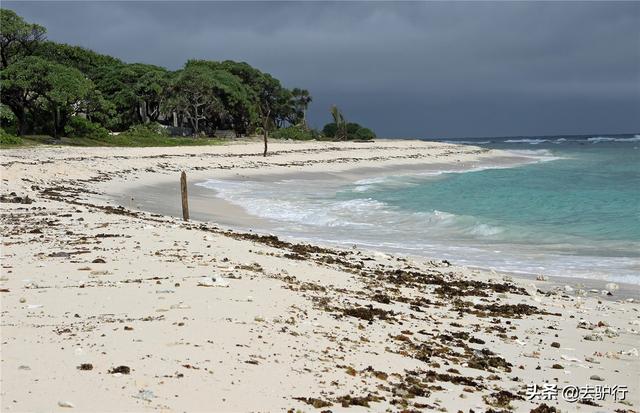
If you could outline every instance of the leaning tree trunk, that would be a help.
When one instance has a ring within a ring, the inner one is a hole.
[[[264,140],[264,151],[263,156],[265,157],[267,156],[268,146],[268,131],[265,127],[263,134]]]
[[[263,156],[265,157],[267,156],[268,146],[268,132],[269,120],[270,110],[268,110],[266,115],[264,118],[263,123],[263,127],[264,147],[264,151]]]

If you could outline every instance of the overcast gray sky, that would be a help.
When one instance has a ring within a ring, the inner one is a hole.
[[[456,137],[640,132],[640,3],[588,2],[417,2],[395,3],[373,2],[286,2],[20,2],[4,0],[3,4],[28,20],[46,26],[51,40],[84,46],[132,62],[145,62],[177,70],[189,58],[245,61],[279,78],[287,86],[309,88],[314,98],[310,111],[311,124],[319,128],[330,119],[328,108],[337,103],[348,119],[371,127],[381,136]]]

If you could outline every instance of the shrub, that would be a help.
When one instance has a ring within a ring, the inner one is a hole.
[[[315,135],[313,131],[307,130],[299,126],[289,126],[291,127],[277,129],[270,134],[275,139],[305,140],[311,140],[315,138]]]
[[[0,128],[4,129],[5,131],[11,134],[15,134],[16,130],[16,118],[12,111],[4,104],[0,104]]]
[[[131,126],[127,131],[122,134],[142,137],[147,136],[155,136],[153,137],[162,136],[169,136],[169,132],[163,127],[157,123],[150,123],[146,124],[139,124]]]
[[[19,145],[23,143],[22,138],[17,136],[12,135],[8,133],[3,129],[0,128],[0,144],[3,145]]]
[[[375,134],[371,129],[363,127],[361,127],[355,132],[354,139],[361,140],[371,140],[376,138]]]
[[[375,133],[370,129],[362,126],[357,123],[347,123],[346,128],[347,135],[347,139],[352,140],[370,140],[376,137]],[[323,135],[328,138],[335,138],[337,131],[337,125],[333,122],[325,125],[323,129]]]
[[[331,138],[335,137],[337,131],[337,127],[336,123],[332,122],[333,123],[329,123],[324,126],[322,132],[324,136]]]
[[[355,123],[347,123],[346,128],[348,137],[356,134],[357,132],[361,127],[359,124]]]
[[[109,135],[107,130],[101,126],[90,121],[82,117],[74,116],[69,121],[65,127],[64,130],[67,137],[77,138],[106,139]]]
[[[109,140],[124,146],[129,146],[135,142],[144,146],[145,144],[154,145],[159,143],[159,141],[170,138],[169,132],[158,123],[149,123],[147,124],[139,124],[131,126],[127,131],[123,132],[116,136],[111,136]]]

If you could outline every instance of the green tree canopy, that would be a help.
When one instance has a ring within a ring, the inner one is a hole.
[[[28,117],[32,115],[37,106],[42,94],[46,92],[46,79],[49,62],[43,59],[35,57],[27,57],[8,67],[0,71],[0,83],[2,91],[0,95],[0,101],[12,110],[16,117],[17,123],[17,131],[20,136],[27,132],[28,124]]]
[[[170,83],[170,75],[168,71],[161,67],[149,65],[136,65],[134,70],[136,70],[141,74],[134,85],[133,89],[139,109],[140,117],[143,123],[157,120],[160,114],[161,104]]]
[[[254,90],[248,85],[238,76],[227,70],[224,65],[213,61],[192,60],[187,62],[185,68],[199,68],[207,72],[210,78],[214,93],[220,100],[226,108],[226,115],[220,119],[221,123],[215,126],[229,127],[239,134],[245,133],[253,129],[258,120],[258,116],[259,110],[257,96]]]
[[[63,130],[68,119],[74,112],[83,112],[87,105],[87,102],[94,87],[93,82],[87,78],[77,69],[50,62],[47,72],[46,81],[47,90],[41,95],[47,103],[53,116],[53,134],[56,138],[59,130]]]
[[[165,110],[177,112],[182,118],[186,120],[193,129],[196,134],[201,132],[203,123],[206,125],[216,124],[226,113],[224,106],[222,102],[215,92],[215,81],[211,74],[211,70],[205,67],[198,65],[187,65],[184,69],[178,72],[171,85],[169,91],[168,96],[164,103]]]
[[[92,82],[76,69],[51,62],[36,56],[30,56],[19,60],[7,68],[1,71],[1,84],[3,92],[0,98],[4,104],[11,108],[18,120],[18,129],[21,134],[27,130],[28,115],[33,116],[35,110],[39,109],[47,111],[51,114],[54,136],[60,128],[64,126],[65,120],[74,112],[81,111],[87,106],[87,102],[94,87]]]
[[[137,123],[144,123],[158,119],[160,112],[161,101],[165,90],[169,87],[169,72],[165,69],[157,66],[144,64],[117,64],[103,67],[98,72],[96,76],[96,86],[106,100],[112,104],[115,109],[117,116],[111,120],[111,127],[121,130],[125,130]]]
[[[118,59],[77,46],[56,43],[45,39],[45,28],[27,22],[11,10],[0,9],[0,73],[2,84],[1,103],[10,109],[14,116],[10,119],[2,116],[3,125],[17,126],[21,134],[31,131],[57,134],[65,125],[71,116],[76,115],[100,126],[115,130],[127,130],[137,125],[154,122],[167,123],[178,120],[191,126],[195,132],[212,132],[218,129],[232,129],[239,135],[253,132],[260,126],[265,133],[265,154],[268,130],[297,124],[306,131],[306,111],[312,99],[308,91],[300,88],[289,90],[276,78],[253,67],[246,62],[192,60],[187,62],[182,70],[172,72],[158,66],[137,63],[129,64]],[[87,122],[75,119],[76,126]]]
[[[0,9],[0,69],[6,68],[20,57],[27,56],[33,53],[38,44],[43,41],[45,37],[46,29],[40,25],[27,23],[24,19],[11,10],[5,9]]]
[[[292,125],[301,124],[304,128],[308,128],[306,118],[306,114],[308,107],[312,100],[312,97],[307,89],[295,88],[291,90],[291,105],[293,116],[289,121]]]
[[[236,62],[227,60],[217,64],[223,68],[241,79],[253,92],[257,100],[257,105],[262,117],[267,117],[272,125],[279,125],[286,122],[291,112],[291,93],[281,85],[280,81],[276,79],[267,73],[264,73],[244,62]]]
[[[78,46],[57,43],[50,41],[45,41],[40,43],[34,51],[33,54],[54,62],[67,66],[76,68],[86,75],[96,83],[101,73],[104,73],[105,68],[116,67],[124,65],[122,61],[116,58],[106,55],[97,53],[91,50]]]

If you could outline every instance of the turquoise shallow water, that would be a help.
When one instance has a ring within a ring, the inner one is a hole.
[[[577,237],[595,241],[640,241],[640,152],[637,148],[640,142],[604,143],[597,145],[566,144],[548,149],[538,149],[562,158],[556,160],[507,169],[492,169],[469,173],[446,174],[439,179],[418,181],[412,180],[417,184],[401,189],[380,187],[367,192],[369,198],[403,209],[414,211],[427,211],[438,210],[464,216],[472,216],[484,223],[504,228],[493,238],[507,242],[557,243],[563,241],[575,241]]]
[[[293,179],[273,183],[209,181],[202,185],[216,190],[220,196],[243,207],[248,212],[271,220],[277,232],[300,238],[343,244],[355,244],[428,257],[447,258],[457,263],[514,272],[603,279],[640,284],[640,135],[635,135],[538,138],[492,138],[467,141],[484,147],[504,149],[535,157],[540,162],[511,168],[492,168],[461,173],[417,173],[376,177],[347,184],[330,180],[309,182]]]

